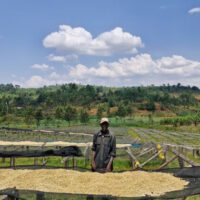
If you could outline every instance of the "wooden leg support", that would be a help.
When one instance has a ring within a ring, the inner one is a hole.
[[[193,166],[200,166],[198,163],[196,163],[193,161],[189,159],[182,154],[177,151],[178,150],[173,149],[172,152],[176,155],[181,158],[186,162]]]
[[[160,166],[157,170],[164,168],[166,166],[177,158],[177,155],[175,155],[175,156],[171,158]]]
[[[15,167],[15,157],[10,157],[10,167]]]

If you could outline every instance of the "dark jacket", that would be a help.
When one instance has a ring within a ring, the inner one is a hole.
[[[92,150],[95,151],[95,156],[96,170],[102,169],[103,171],[107,166],[107,165],[109,162],[111,156],[114,157],[116,157],[116,138],[114,134],[113,134],[108,130],[106,134],[104,134],[100,131],[93,136],[93,141]]]

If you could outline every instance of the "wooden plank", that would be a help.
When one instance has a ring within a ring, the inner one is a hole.
[[[161,150],[159,151],[147,160],[141,164],[140,163],[140,167],[142,167],[155,158],[163,151]]]
[[[182,151],[187,150],[191,151],[196,150],[200,150],[200,146],[196,146],[182,145],[172,144],[164,143],[163,146],[168,146],[169,147],[179,149],[177,148],[182,148]]]
[[[132,152],[129,146],[128,148],[127,146],[126,151],[129,155],[130,155],[132,159],[137,161],[138,160],[134,154]]]
[[[188,163],[193,166],[200,166],[198,163],[196,163],[193,161],[189,159],[182,154],[177,151],[178,150],[172,149],[172,152],[176,155],[181,158]]]
[[[153,150],[154,150],[154,148],[151,148],[147,149],[147,150],[143,152],[136,156],[139,157],[140,157],[149,153]]]
[[[163,168],[173,161],[178,157],[176,154],[175,156],[171,158],[167,161],[164,163],[158,168],[156,169],[158,170]]]

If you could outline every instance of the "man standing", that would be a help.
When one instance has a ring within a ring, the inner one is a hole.
[[[110,132],[108,128],[109,126],[109,122],[108,118],[102,118],[100,122],[101,129],[98,133],[94,134],[93,139],[92,152],[93,150],[92,163],[92,169],[93,171],[104,172],[111,172],[113,169],[113,160],[116,156],[116,137]]]

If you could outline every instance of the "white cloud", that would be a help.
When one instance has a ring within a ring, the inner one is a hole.
[[[39,75],[35,75],[31,76],[28,80],[22,79],[21,78],[20,82],[18,77],[18,81],[13,81],[13,84],[17,84],[20,85],[25,88],[37,88],[50,85],[62,84],[66,83],[75,82],[79,83],[79,82],[70,78],[67,73],[65,74],[58,74],[58,73],[54,71],[49,74],[47,74],[44,76]]]
[[[97,77],[117,78],[118,77],[129,77],[133,75],[144,75],[154,71],[156,66],[156,63],[154,62],[149,54],[141,54],[136,56],[129,59],[126,58],[120,59],[116,62],[109,62],[111,63],[101,61],[100,63],[99,61],[98,67],[88,67],[80,64],[72,68],[71,69],[69,73],[70,77],[83,78],[87,78],[88,76]]]
[[[84,81],[90,80],[94,84],[99,81],[106,81],[106,84],[116,85],[126,85],[129,83],[130,85],[141,84],[158,84],[171,82],[172,83],[179,81],[183,83],[189,82],[190,80],[194,82],[196,81],[196,85],[200,85],[200,81],[197,81],[197,79],[200,75],[200,62],[186,59],[182,56],[174,55],[170,57],[162,57],[158,59],[154,59],[148,54],[141,54],[129,59],[125,58],[119,60],[115,62],[99,62],[97,67],[89,67],[80,64],[75,66],[71,68],[69,72],[69,76],[73,79]]]
[[[67,83],[72,82],[84,84],[93,84],[98,85],[117,86],[140,85],[148,85],[153,84],[158,85],[170,83],[171,84],[176,84],[179,82],[185,85],[195,85],[200,87],[200,83],[199,79],[200,73],[200,61],[190,60],[178,55],[173,55],[169,57],[162,57],[157,59],[153,59],[150,54],[140,54],[130,58],[126,58],[120,59],[115,62],[105,62],[103,61],[99,62],[97,66],[89,67],[83,64],[79,64],[75,66],[70,68],[66,73],[61,74],[54,71],[44,76],[33,76],[29,79],[25,81],[23,80],[20,85],[24,87],[40,87],[44,85],[51,85]]]
[[[49,81],[42,77],[37,75],[35,75],[33,76],[23,84],[24,87],[33,88],[41,87],[45,85],[49,85]]]
[[[80,64],[76,66],[71,68],[69,75],[72,77],[80,78],[94,77],[116,78],[131,77],[139,75],[143,75],[156,74],[164,75],[168,74],[177,75],[185,77],[196,75],[200,75],[200,62],[198,61],[189,60],[181,56],[175,55],[168,57],[163,57],[159,59],[152,59],[151,55],[147,54],[140,54],[128,59],[126,58],[120,59],[116,62],[99,62],[98,67],[88,67]]]
[[[52,54],[51,53],[48,57],[48,60],[54,62],[59,62],[64,63],[68,62],[77,61],[78,60],[78,56],[74,54],[64,56],[60,56]]]
[[[200,13],[200,7],[196,7],[191,9],[187,12],[192,15],[193,14],[195,14]]]
[[[42,71],[46,71],[54,69],[55,68],[51,66],[51,68],[49,65],[45,64],[35,64],[30,67],[33,69],[37,69]]]
[[[67,76],[65,75],[57,74],[56,72],[52,72],[52,73],[45,77],[43,77],[39,75],[35,75],[31,76],[28,80],[22,82],[21,80],[21,82],[17,82],[17,84],[21,85],[22,87],[29,88],[36,88],[41,87],[45,85],[47,86],[49,85],[53,85],[67,83],[69,82]]]
[[[189,60],[185,58],[182,56],[173,55],[172,57],[162,57],[161,59],[157,60],[157,66],[159,70],[160,73],[169,74],[175,74],[184,77],[192,76],[196,75],[200,75],[200,62],[198,61]]]
[[[54,80],[59,80],[60,79],[60,75],[56,72],[52,72],[49,76],[49,78],[53,79]]]
[[[56,56],[52,54],[51,53],[48,57],[49,62],[50,61],[57,62],[65,62],[65,57],[63,56]]]
[[[144,47],[142,41],[140,37],[130,34],[132,33],[124,32],[122,28],[118,27],[110,31],[102,33],[95,38],[93,38],[92,34],[83,28],[81,27],[72,28],[71,26],[65,25],[60,25],[58,31],[51,33],[44,38],[43,43],[44,47],[49,48],[54,48],[58,50],[78,54],[86,55],[107,56],[112,55],[118,53],[136,53],[138,48]]]

